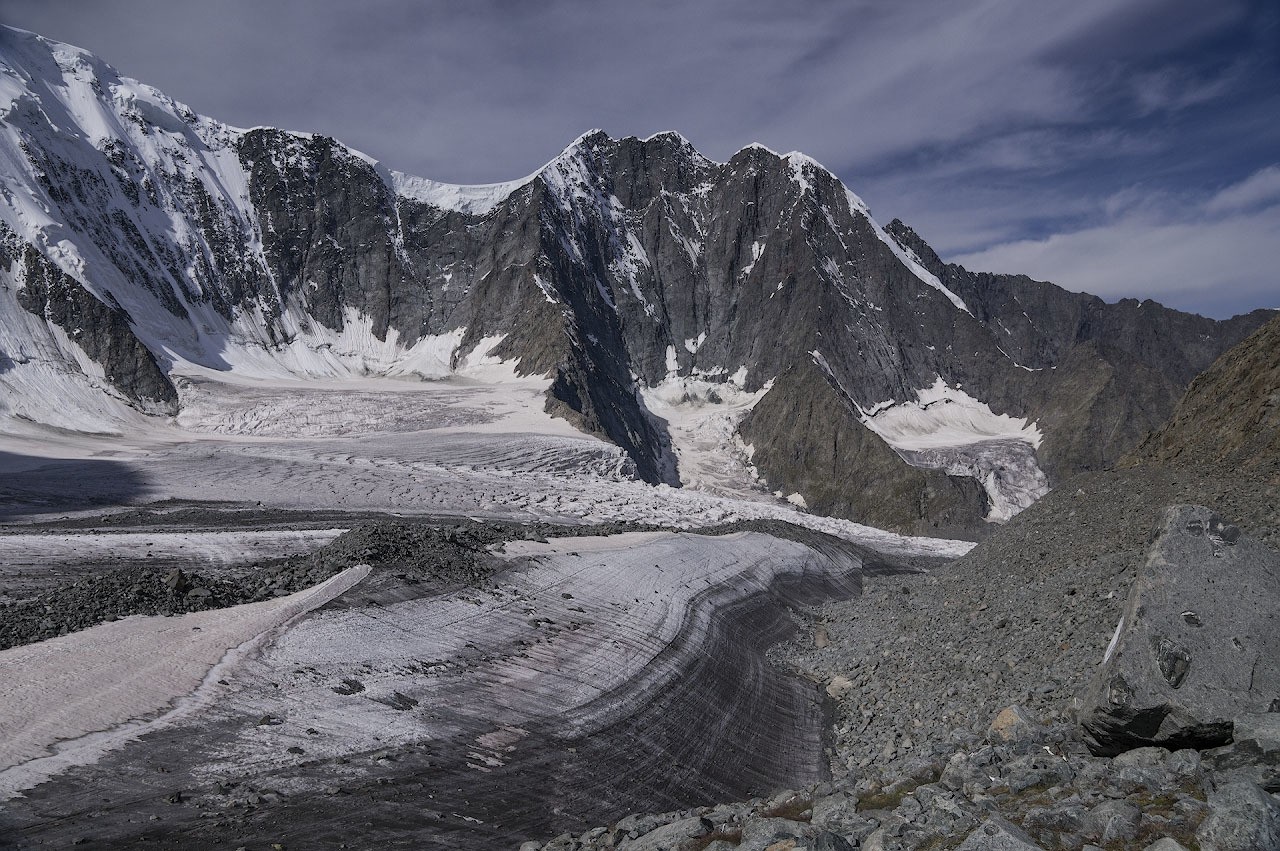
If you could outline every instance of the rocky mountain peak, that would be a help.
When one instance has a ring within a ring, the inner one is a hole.
[[[881,229],[860,198],[813,158],[749,144],[724,163],[712,162],[676,132],[616,139],[597,129],[584,134],[534,175],[504,183],[462,187],[398,173],[329,137],[268,128],[236,129],[208,119],[82,52],[16,30],[0,31],[0,103],[7,103],[0,145],[0,220],[9,229],[9,256],[37,258],[63,273],[57,292],[82,291],[72,311],[40,310],[41,328],[9,321],[0,342],[5,351],[41,351],[87,401],[101,384],[79,365],[96,363],[121,380],[110,389],[141,410],[173,403],[164,372],[189,368],[271,377],[396,375],[441,379],[476,351],[548,379],[547,409],[624,447],[645,480],[680,484],[681,427],[656,412],[662,398],[710,399],[774,393],[764,414],[750,418],[752,439],[771,448],[755,471],[765,485],[853,517],[906,516],[914,530],[937,530],[938,516],[874,510],[875,482],[837,495],[812,460],[834,457],[828,438],[878,461],[879,477],[914,505],[945,504],[948,528],[962,528],[1010,493],[1042,490],[997,484],[999,454],[970,448],[993,437],[951,418],[950,411],[976,410],[1006,438],[1044,434],[1043,442],[1018,453],[1018,468],[1038,482],[1037,457],[1051,480],[1115,460],[1165,417],[1188,380],[1263,318],[1218,323],[1155,307],[1113,304],[1022,278],[975,273],[946,264],[904,224]],[[788,412],[817,410],[795,394],[803,387],[823,387],[842,408],[839,426],[795,433]],[[93,302],[115,313],[94,325],[119,338],[85,350],[75,342]],[[744,407],[722,424],[730,454],[750,455],[740,431]],[[867,430],[869,419],[891,408],[893,422],[919,421],[907,431]],[[987,498],[938,477],[958,475],[991,483]],[[18,293],[34,278],[12,264],[3,281]],[[139,351],[152,353],[158,372],[124,368]],[[17,397],[35,385],[16,381],[25,364],[1,375]],[[42,422],[41,398],[30,398],[24,414]],[[920,445],[922,429],[951,448]],[[823,382],[810,380],[820,358]]]

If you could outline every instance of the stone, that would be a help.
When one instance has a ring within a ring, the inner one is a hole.
[[[1142,851],[1189,851],[1182,844],[1171,838],[1167,837],[1158,840],[1145,847]]]
[[[877,827],[877,822],[857,812],[857,799],[845,793],[837,793],[814,800],[812,805],[810,822],[814,827],[833,832],[858,841],[862,840]]]
[[[854,684],[849,678],[838,675],[832,678],[826,688],[826,694],[831,698],[836,700],[840,699],[853,690]]]
[[[1102,803],[1092,809],[1083,819],[1082,828],[1085,836],[1097,840],[1104,846],[1116,843],[1129,841],[1136,837],[1141,821],[1141,810],[1136,806],[1124,800],[1110,800]]]
[[[710,833],[715,827],[711,822],[698,816],[694,816],[672,822],[633,839],[622,842],[619,846],[620,851],[664,851],[677,847],[687,840],[698,838]]]
[[[829,831],[821,831],[809,839],[802,840],[796,849],[803,849],[807,851],[855,851],[855,846],[842,836]]]
[[[977,828],[957,847],[956,851],[1044,851],[1022,829],[998,816],[991,816]]]
[[[1241,715],[1233,722],[1233,741],[1230,745],[1208,752],[1206,756],[1206,765],[1218,776],[1255,782],[1269,792],[1280,792],[1280,712]]]
[[[986,730],[989,742],[1008,743],[1028,740],[1034,737],[1040,726],[1038,722],[1026,708],[1019,705],[1010,705],[999,711]]]
[[[777,818],[754,818],[743,824],[742,836],[739,848],[743,851],[761,851],[781,841],[805,838],[813,833],[809,825],[787,819]]]
[[[1225,785],[1211,793],[1208,800],[1210,812],[1195,835],[1202,851],[1262,851],[1266,849],[1280,849],[1280,804],[1256,784],[1244,781]]]
[[[1112,755],[1144,745],[1203,749],[1227,744],[1232,737],[1233,718],[1265,709],[1280,689],[1280,554],[1248,538],[1205,507],[1176,506],[1167,510],[1160,530],[1131,589],[1116,631],[1102,664],[1080,697],[1079,721],[1089,747],[1097,754]]]

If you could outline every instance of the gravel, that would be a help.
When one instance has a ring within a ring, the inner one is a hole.
[[[1213,754],[1143,747],[1112,758],[1090,754],[1073,719],[1076,699],[1102,659],[1137,571],[1168,504],[1203,503],[1270,547],[1280,547],[1280,478],[1243,477],[1228,469],[1142,467],[1079,475],[1009,522],[965,558],[918,573],[868,574],[862,597],[795,612],[800,637],[770,650],[771,659],[826,689],[834,722],[828,752],[832,781],[764,799],[625,820],[584,833],[525,843],[525,851],[583,851],[644,846],[645,832],[694,818],[708,820],[714,827],[671,848],[858,848],[867,849],[1081,848],[1131,849],[1208,847],[1230,819],[1232,835],[1271,830],[1272,809],[1256,804],[1257,824],[1224,809],[1218,788],[1233,783],[1233,800],[1276,801],[1238,769],[1221,771]]]
[[[139,565],[93,573],[29,599],[0,606],[0,650],[46,639],[132,615],[174,615],[267,600],[311,587],[356,564],[370,564],[374,569],[372,586],[395,584],[416,595],[486,580],[501,563],[487,551],[505,540],[534,539],[570,535],[605,535],[650,528],[616,523],[580,527],[545,524],[490,523],[475,521],[455,521],[430,525],[388,522],[365,523],[347,532],[314,553],[217,570],[188,571]]]

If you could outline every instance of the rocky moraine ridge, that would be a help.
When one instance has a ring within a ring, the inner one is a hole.
[[[0,142],[10,163],[0,210],[0,276],[25,317],[6,309],[0,378],[10,390],[4,414],[62,425],[87,387],[153,413],[173,413],[178,399],[166,370],[185,363],[233,373],[246,367],[287,375],[446,375],[470,356],[513,360],[521,373],[549,375],[548,410],[623,447],[643,480],[676,484],[685,479],[668,422],[652,413],[646,394],[664,386],[698,405],[738,393],[763,396],[737,428],[741,453],[770,491],[799,495],[812,510],[906,532],[972,535],[991,513],[992,481],[1014,475],[1005,456],[899,453],[867,424],[874,413],[942,382],[1002,413],[1034,423],[1043,439],[1022,476],[1043,470],[1050,484],[1115,461],[1165,418],[1190,379],[1267,318],[1265,310],[1220,322],[1129,300],[1114,304],[1016,276],[977,274],[946,264],[901,222],[882,230],[859,199],[816,161],[751,145],[723,163],[709,161],[675,132],[642,139],[587,133],[529,179],[491,187],[456,187],[399,174],[327,137],[264,128],[236,130],[199,115],[76,48],[7,28],[0,41],[8,81]],[[32,385],[67,384],[63,409],[50,414]],[[849,458],[875,477],[848,477]]]

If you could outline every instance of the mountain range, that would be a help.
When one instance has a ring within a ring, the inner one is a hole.
[[[976,273],[943,261],[914,230],[897,220],[882,228],[857,196],[811,157],[749,145],[724,162],[712,162],[676,132],[618,139],[592,130],[527,179],[486,186],[454,186],[400,173],[326,136],[221,124],[118,72],[87,51],[3,27],[0,46],[0,431],[38,427],[112,434],[142,416],[173,417],[183,403],[176,376],[188,373],[271,378],[385,377],[447,380],[462,364],[502,360],[522,374],[547,376],[546,410],[625,449],[640,480],[687,485],[689,434],[662,411],[676,406],[718,416],[727,450],[759,488],[820,512],[903,532],[968,536],[1010,516],[1066,477],[1112,465],[1163,424],[1194,377],[1275,314],[1263,309],[1222,322],[1131,299],[1113,303],[1021,276]]]

